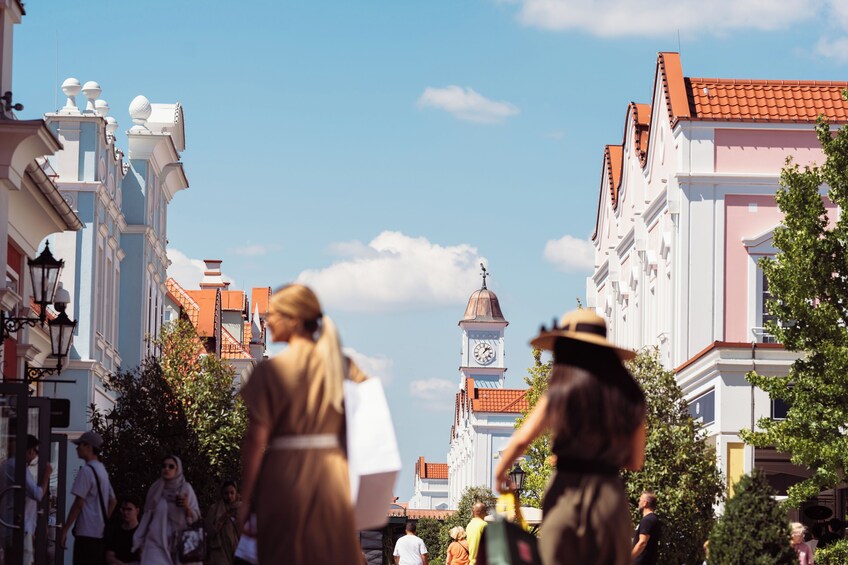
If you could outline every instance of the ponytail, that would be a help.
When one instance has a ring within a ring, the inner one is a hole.
[[[343,412],[343,383],[345,375],[345,362],[341,347],[341,342],[335,325],[328,316],[322,316],[321,332],[316,344],[316,352],[323,362],[324,370],[324,392],[321,404],[318,408],[318,413],[322,414],[329,405],[339,412]]]

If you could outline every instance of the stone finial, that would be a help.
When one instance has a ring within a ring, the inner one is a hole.
[[[147,129],[145,125],[147,120],[151,116],[152,109],[150,101],[144,95],[139,95],[134,98],[130,104],[129,109],[129,113],[135,126],[130,131],[146,131]]]
[[[88,81],[83,85],[82,90],[83,95],[88,99],[85,111],[87,113],[95,113],[95,100],[99,97],[102,92],[102,90],[98,83],[92,81]]]
[[[101,117],[105,118],[108,114],[110,110],[110,106],[109,106],[108,102],[102,99],[97,99],[94,103],[95,112]]]
[[[79,110],[76,104],[75,98],[79,93],[81,89],[80,81],[75,78],[71,77],[66,79],[62,84],[61,89],[63,93],[67,98],[65,105],[61,110],[68,113],[79,113]]]
[[[114,134],[118,127],[118,123],[116,119],[110,115],[105,118],[106,124],[106,130],[107,134],[110,139],[114,139]]]

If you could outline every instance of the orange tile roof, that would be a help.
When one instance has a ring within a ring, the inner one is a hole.
[[[258,305],[258,309],[261,316],[267,315],[271,292],[271,287],[256,287],[252,289],[252,296],[253,308],[250,313],[252,317],[253,311]]]
[[[243,291],[237,290],[229,291],[231,290],[222,290],[221,294],[222,296],[222,310],[247,312],[247,296]]]
[[[848,103],[842,99],[841,91],[848,88],[848,82],[840,81],[739,80],[727,79],[690,78],[687,84],[688,95],[694,111],[690,119],[729,121],[814,123],[822,113],[833,123],[848,123]]]
[[[416,462],[415,467],[415,472],[420,478],[439,479],[448,479],[448,467],[447,463],[427,463],[424,457],[420,456]]]
[[[195,300],[180,286],[175,279],[169,277],[166,281],[166,288],[172,299],[179,304],[186,314],[191,324],[196,327],[198,322],[199,306]]]
[[[252,359],[252,358],[247,350],[246,352],[243,346],[226,328],[222,328],[222,335],[221,358],[224,359]]]
[[[197,303],[199,310],[197,324],[195,325],[198,335],[202,337],[216,337],[215,331],[218,303],[218,289],[204,289],[202,290],[190,290],[184,291]]]
[[[618,196],[622,176],[623,158],[623,145],[608,145],[605,147],[604,160],[604,166],[610,193],[611,200],[614,207],[617,206]]]
[[[475,389],[472,404],[473,411],[478,412],[517,413],[528,410],[528,404],[526,398],[526,390],[506,389]]]
[[[640,163],[644,167],[646,163],[650,129],[651,107],[649,104],[639,104],[631,102],[629,106],[629,111],[632,112],[635,126],[633,146],[640,159]]]

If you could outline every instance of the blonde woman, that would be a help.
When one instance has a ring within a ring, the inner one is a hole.
[[[800,565],[813,565],[813,554],[811,549],[808,544],[804,541],[806,531],[806,527],[802,524],[794,521],[791,525],[791,547],[795,550]]]
[[[452,540],[453,540],[448,547],[445,565],[469,565],[470,561],[468,544],[466,540],[466,534],[465,529],[461,526],[456,526],[450,530],[449,534]]]
[[[353,363],[342,355],[340,343],[334,324],[323,312],[315,294],[307,286],[292,284],[278,289],[271,297],[266,325],[274,342],[288,342],[288,348],[278,355],[257,365],[241,392],[248,409],[249,422],[242,448],[242,504],[239,509],[238,524],[243,528],[251,512],[255,512],[259,563],[301,564],[361,562],[362,556],[355,531],[344,442],[343,382],[345,378],[360,382],[366,378]]]

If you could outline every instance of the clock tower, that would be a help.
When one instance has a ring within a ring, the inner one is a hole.
[[[470,296],[464,316],[459,322],[462,333],[460,376],[460,388],[464,388],[467,377],[474,379],[474,388],[503,388],[505,375],[504,331],[508,323],[503,316],[497,295],[486,287],[487,270],[481,264],[483,281],[481,287]]]

